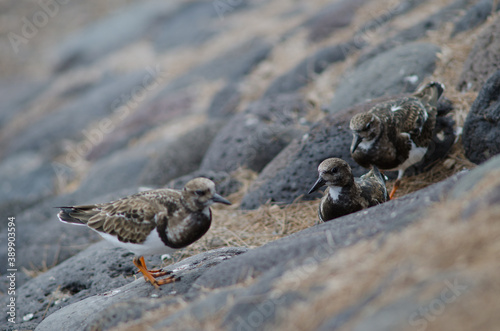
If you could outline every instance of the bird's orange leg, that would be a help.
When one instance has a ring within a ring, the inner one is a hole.
[[[395,192],[396,192],[400,185],[400,179],[396,179],[396,181],[394,183],[392,190],[389,195],[389,199],[392,200],[394,196]]]
[[[146,281],[148,281],[154,286],[158,289],[158,285],[156,280],[153,276],[147,269],[145,265],[144,256],[139,256],[141,257],[134,257],[133,262],[135,266],[136,266],[143,275]]]
[[[175,275],[172,275],[164,279],[158,280],[155,278],[159,277],[173,273],[170,271],[163,271],[159,269],[148,270],[143,256],[139,257],[134,257],[133,262],[134,264],[139,270],[143,275],[146,281],[148,281],[158,289],[158,286],[174,282],[181,279],[179,277],[175,277]]]

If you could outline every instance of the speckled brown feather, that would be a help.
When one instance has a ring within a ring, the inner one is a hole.
[[[215,194],[213,183],[209,184],[205,181],[201,184],[210,185],[208,189],[202,185],[190,184],[194,187],[180,191],[168,189],[161,189],[142,192],[108,203],[68,207],[61,207],[61,211],[58,216],[63,221],[70,223],[84,224],[98,232],[116,236],[120,242],[142,244],[155,228],[159,236],[166,245],[172,248],[179,248],[184,247],[197,240],[207,232],[211,224],[211,213],[206,214],[202,211],[207,207],[205,202]],[[208,198],[193,196],[197,190],[204,190]]]
[[[354,160],[362,166],[368,168],[373,164],[384,170],[405,168],[409,165],[404,161],[408,160],[412,147],[412,143],[417,147],[427,148],[431,142],[433,130],[435,126],[437,113],[437,101],[443,91],[442,84],[432,82],[417,91],[413,95],[383,102],[375,106],[366,113],[358,114],[351,119],[350,127],[353,133],[353,145],[351,149],[351,154]],[[365,141],[370,141],[370,147],[356,148],[362,144],[356,145],[356,140],[360,136]]]
[[[344,160],[336,158],[330,158],[325,160],[319,165],[318,170],[319,175],[318,179],[309,192],[312,193],[324,185],[328,186],[318,208],[318,215],[321,221],[325,222],[360,210],[380,204],[388,200],[388,194],[385,185],[385,179],[375,166],[370,172],[358,178],[354,178],[350,166]],[[336,197],[332,198],[330,191],[333,187],[336,192]]]
[[[159,270],[148,270],[145,264],[143,255],[148,254],[166,253],[178,248],[182,248],[194,242],[203,236],[210,228],[212,217],[209,206],[215,202],[231,204],[215,192],[215,184],[207,178],[195,178],[187,183],[181,191],[165,189],[146,191],[111,202],[102,204],[62,207],[58,215],[59,219],[63,222],[85,225],[97,232],[105,239],[117,245],[130,250],[137,255],[133,261],[136,266],[148,281],[156,287],[176,281],[181,279],[173,275],[161,280],[155,279],[170,273]]]

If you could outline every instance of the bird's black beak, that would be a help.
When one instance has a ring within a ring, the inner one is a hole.
[[[212,199],[213,202],[216,203],[220,203],[228,205],[231,205],[231,202],[219,195],[220,194],[215,193]]]
[[[354,134],[353,137],[353,141],[351,147],[351,154],[354,153],[357,148],[362,141],[363,139],[358,134]]]
[[[309,191],[308,194],[310,194],[316,191],[320,188],[325,185],[326,181],[322,178],[320,176],[313,186]]]

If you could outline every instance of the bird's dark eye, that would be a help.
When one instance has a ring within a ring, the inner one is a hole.
[[[365,126],[365,130],[369,130],[371,127],[371,122],[369,123]]]
[[[332,168],[330,172],[333,174],[338,172],[338,168],[334,167],[335,168]]]
[[[203,196],[205,193],[205,191],[203,190],[196,190],[195,193],[197,196]]]

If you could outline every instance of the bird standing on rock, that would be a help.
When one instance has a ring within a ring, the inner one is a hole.
[[[189,181],[181,191],[170,189],[160,189],[141,192],[112,202],[99,204],[64,207],[60,207],[58,218],[63,222],[87,226],[98,233],[105,239],[136,254],[133,261],[144,277],[148,281],[156,287],[179,280],[173,275],[159,280],[155,279],[170,273],[159,270],[147,270],[143,255],[165,254],[192,244],[203,236],[211,226],[212,215],[209,207],[214,203],[221,203],[230,205],[231,203],[215,192],[215,185],[211,180],[204,178],[196,178]]]
[[[388,200],[388,195],[385,184],[385,178],[375,166],[367,173],[359,178],[354,178],[351,168],[347,162],[338,158],[330,158],[323,161],[318,167],[319,178],[308,193],[310,194],[316,191],[321,187],[327,185],[328,189],[322,199],[318,209],[318,213],[320,220],[324,222],[370,207],[380,204]]]
[[[418,90],[410,96],[398,98],[381,103],[375,106],[367,112],[355,115],[350,122],[350,128],[353,134],[353,139],[351,147],[351,154],[354,160],[362,166],[367,168],[374,165],[383,170],[391,171],[398,170],[398,176],[390,195],[391,199],[398,187],[406,169],[422,160],[427,151],[432,140],[433,131],[436,124],[437,108],[437,103],[444,90],[444,86],[437,82],[431,82]]]

